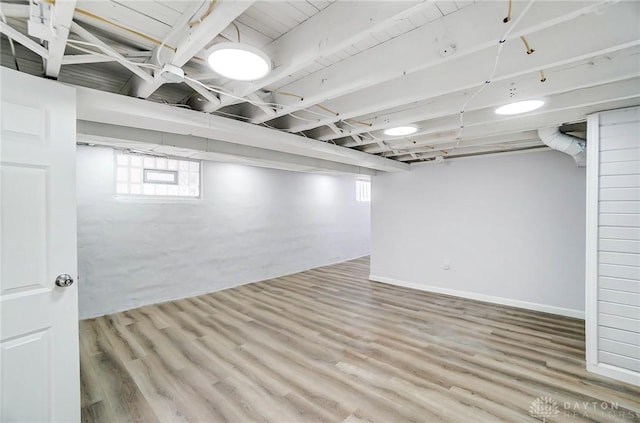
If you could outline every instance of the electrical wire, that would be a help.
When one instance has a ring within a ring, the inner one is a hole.
[[[135,30],[131,29],[102,17],[82,9],[76,8],[75,11],[77,13],[91,18],[99,21],[116,27],[122,30],[133,34],[155,44],[160,45],[161,41]],[[165,47],[169,48],[175,50],[175,48],[168,46]]]
[[[361,125],[370,127],[374,125],[372,123],[368,123],[354,119],[350,119],[352,118],[348,119],[345,119],[345,121],[353,122]]]
[[[274,93],[275,93],[287,96],[292,96],[297,98],[303,101],[304,99],[303,97],[293,93],[285,92],[274,90],[269,92]]]
[[[531,48],[529,44],[524,36],[520,36],[520,38],[524,44],[526,49],[526,53],[529,55],[535,52],[535,50]]]
[[[237,42],[239,43],[241,42],[240,37],[240,30],[238,26],[235,22],[231,22],[231,26],[232,24],[235,28],[237,33]]]
[[[508,23],[511,19],[512,5],[512,0],[509,0],[508,3],[508,11],[507,15],[503,20],[504,23]]]
[[[339,116],[340,114],[325,106],[321,104],[315,104],[314,106],[326,111],[336,116]]]
[[[185,79],[190,81],[210,91],[220,94],[228,96],[232,98],[246,102],[258,106],[263,106],[279,108],[283,108],[284,106],[280,104],[274,103],[263,102],[252,100],[237,96],[225,91],[212,86],[207,85],[195,79],[185,76]]]
[[[198,25],[206,18],[210,15],[215,7],[217,0],[211,0],[209,6],[202,16],[196,20],[189,22],[188,25],[191,29],[192,28]]]
[[[545,71],[541,69],[539,72],[540,72],[540,82],[546,82],[546,77],[544,72]]]
[[[505,43],[510,35],[529,10],[535,1],[536,0],[530,0],[525,8],[499,41],[498,49],[496,54],[493,68],[489,76],[481,86],[468,98],[460,109],[459,118],[459,128],[456,137],[457,143],[455,148],[459,147],[463,132],[464,132],[464,116],[465,110],[469,103],[481,93],[491,82],[497,71],[504,43]]]
[[[69,39],[67,42],[69,46],[80,51],[91,54],[99,56],[111,57],[117,61],[140,67],[151,68],[159,71],[160,67],[154,64],[134,62],[117,56],[113,54],[106,48],[97,44],[92,43],[83,41]],[[73,44],[85,45],[94,47],[100,49],[104,53],[100,53],[89,49],[86,49]]]
[[[170,38],[174,36],[176,31],[181,28],[179,27],[181,26],[174,26],[171,30],[164,38],[156,50],[156,59],[158,63],[158,64],[162,65],[163,63],[160,56],[162,49],[166,44]],[[203,0],[200,7],[204,5],[207,0]],[[190,21],[192,19],[196,12],[194,12],[194,14],[190,17]],[[169,48],[172,49],[175,53],[176,49],[174,48]]]

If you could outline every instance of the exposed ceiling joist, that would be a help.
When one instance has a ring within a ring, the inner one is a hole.
[[[547,126],[559,126],[566,123],[582,120],[588,114],[612,108],[619,108],[632,106],[640,100],[640,77],[589,88],[572,93],[563,94],[549,100],[545,108],[525,115],[505,116],[496,117],[492,109],[486,109],[470,112],[465,123],[464,137],[459,145],[465,145],[468,139],[486,138],[501,134],[515,133]],[[456,117],[446,117],[431,120],[429,128],[418,136],[412,136],[411,145],[417,147],[425,145],[439,145],[449,143],[457,144],[456,136],[458,127],[458,121]],[[360,150],[375,154],[385,151],[377,142],[360,148]],[[405,141],[396,140],[402,146],[408,145]],[[394,141],[386,141],[393,147]]]
[[[210,44],[217,35],[228,26],[254,2],[247,0],[239,1],[220,1],[213,3],[213,10],[195,26],[191,26],[188,19],[183,19],[171,32],[183,33],[176,38],[181,40],[176,47],[175,53],[168,62],[178,67],[182,67],[202,50]],[[147,98],[166,82],[157,71],[152,81],[133,79],[132,84],[132,95],[141,98]],[[188,13],[182,16],[189,18]]]
[[[442,63],[426,70],[358,91],[354,95],[338,97],[325,103],[333,110],[341,111],[339,117],[329,116],[309,122],[295,121],[285,116],[282,120],[271,125],[295,132],[309,130],[341,119],[356,118],[415,102],[426,100],[450,93],[450,86],[454,86],[461,92],[478,87],[484,83],[494,65],[494,56],[485,52],[478,52],[446,63]],[[589,15],[573,22],[576,27],[588,31],[596,22],[604,19],[611,24],[611,29],[603,32],[594,40],[586,44],[582,38],[583,30],[567,32],[562,28],[557,27],[536,35],[531,41],[535,43],[536,49],[535,54],[527,55],[522,44],[518,43],[506,44],[502,54],[504,57],[497,73],[488,89],[494,91],[494,85],[503,81],[507,82],[527,76],[536,84],[540,79],[536,73],[543,69],[547,75],[554,69],[576,63],[585,63],[599,56],[616,53],[622,50],[631,49],[640,45],[637,34],[630,34],[625,24],[632,24],[635,18],[623,9],[618,9],[619,13],[611,11],[604,16]],[[557,84],[571,83],[572,79],[557,80],[560,76],[547,79],[546,84],[539,84],[538,88],[544,90],[552,81]],[[573,46],[571,50],[560,49],[556,48],[559,37],[568,44]],[[610,68],[615,71],[617,64],[611,63]],[[390,122],[389,127],[403,122]],[[458,105],[458,109],[464,104],[464,100]],[[320,132],[328,133],[326,129]],[[591,69],[598,69],[597,65]],[[512,58],[520,60],[507,60]]]
[[[514,101],[528,99],[534,95],[541,98],[555,95],[609,82],[627,79],[639,75],[638,58],[639,51],[634,50],[634,54],[616,58],[615,62],[608,60],[603,56],[596,56],[600,59],[596,61],[585,60],[582,64],[547,72],[547,82],[541,83],[536,73],[525,75],[519,79],[503,78],[500,82],[495,82],[471,103],[468,106],[465,115],[474,110],[498,106]],[[360,133],[380,130],[390,126],[424,122],[429,119],[455,115],[457,120],[460,109],[470,95],[467,88],[459,91],[434,96],[425,102],[416,103],[414,107],[400,108],[362,117],[370,126],[355,125],[343,128],[340,136],[328,129],[320,128],[310,133],[311,137],[322,140],[336,139]],[[460,80],[453,72],[450,78],[454,84],[467,76],[461,75]]]
[[[135,87],[152,101],[131,103],[78,91],[85,100],[79,111],[96,119],[112,119],[108,123],[153,131],[176,132],[187,141],[191,135],[233,145],[233,149],[251,148],[355,166],[365,165],[373,169],[406,169],[409,163],[446,157],[542,146],[529,132],[548,126],[585,121],[587,113],[640,104],[640,34],[638,30],[640,2],[608,0],[513,1],[512,20],[503,24],[510,1],[356,1],[257,1],[253,3],[212,0],[165,0],[143,1],[113,0],[77,0],[74,21],[82,27],[67,40],[67,45],[87,49],[60,56],[60,82],[137,96]],[[64,43],[53,39],[44,47],[40,35],[49,38],[48,23],[27,34],[29,16],[32,11],[26,0],[0,0],[4,18],[0,30],[23,46],[13,46],[2,36],[1,65],[36,75],[45,74],[46,58]],[[204,50],[212,43],[238,40],[243,42],[264,50],[273,60],[274,70],[259,82],[234,82],[205,69]],[[493,110],[511,101],[541,98],[547,102],[541,109],[518,116],[500,117]],[[182,84],[166,84],[149,70],[174,59],[189,78]],[[414,125],[419,131],[408,137],[389,137],[382,130],[401,125]],[[160,144],[162,151],[179,147]],[[53,9],[51,1],[39,0]],[[74,0],[59,0],[60,6]],[[501,36],[508,41],[497,46]],[[119,61],[123,68],[107,62]]]
[[[71,26],[71,31],[85,40],[95,45],[107,54],[115,58],[123,66],[128,69],[140,78],[149,82],[150,82],[154,79],[151,75],[134,64],[130,63],[128,59],[127,59],[111,47],[94,35],[75,22],[73,22]]]
[[[265,47],[265,51],[275,64],[274,69],[266,78],[250,83],[230,83],[224,87],[236,96],[243,97],[262,88],[275,83],[288,75],[294,74],[310,65],[317,59],[331,55],[350,46],[371,33],[391,25],[399,20],[418,12],[426,6],[427,2],[405,1],[393,1],[389,2],[375,1],[360,2],[356,1],[337,1]],[[233,103],[236,99],[229,97],[223,97],[220,107]],[[266,120],[278,116],[263,112]]]
[[[0,21],[0,33],[4,34],[10,39],[14,40],[43,58],[47,59],[49,53],[47,49],[41,45],[37,43],[27,36],[11,27],[3,22]]]
[[[4,3],[0,3],[0,10],[5,17],[10,18],[25,18],[29,17],[29,4]]]
[[[390,40],[377,46],[283,87],[283,90],[302,96],[305,101],[296,101],[283,96],[275,97],[276,101],[284,105],[276,114],[280,116],[319,104],[329,99],[341,96],[411,74],[463,56],[498,47],[498,42],[504,34],[507,28],[501,23],[504,13],[502,2],[479,2],[474,5]],[[541,2],[533,6],[539,19],[527,24],[526,18],[511,35],[510,40],[518,40],[519,36],[535,33],[568,22],[597,10],[602,2],[577,9],[573,2]],[[272,118],[250,108],[251,122],[258,123],[266,121]],[[526,2],[514,2],[514,16],[525,6]],[[455,45],[455,53],[444,53],[443,50],[452,49],[451,43]],[[419,54],[413,49],[420,45]],[[636,2],[621,2],[624,4]]]
[[[325,171],[365,175],[375,175],[375,171],[371,169],[264,149],[188,135],[183,135],[83,121],[79,121],[77,127],[78,141],[120,148],[125,148],[190,158],[227,162],[297,171]]]
[[[246,123],[142,100],[85,88],[77,88],[77,117],[81,120],[185,135],[189,135],[277,151],[385,171],[409,170],[409,165],[342,147]]]
[[[76,0],[56,0],[53,9],[51,18],[52,20],[52,26],[55,30],[55,36],[52,40],[48,42],[48,50],[49,54],[46,62],[45,71],[47,76],[55,78],[59,76],[65,50],[75,8]]]

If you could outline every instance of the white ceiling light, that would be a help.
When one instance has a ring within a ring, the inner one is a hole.
[[[271,61],[265,53],[256,48],[246,44],[229,42],[217,44],[210,48],[207,53],[207,61],[212,70],[224,77],[235,80],[244,81],[251,81],[260,79],[267,75],[271,70]]]
[[[527,100],[525,101],[521,101],[508,104],[500,107],[495,110],[495,113],[501,115],[511,115],[524,113],[538,109],[544,105],[544,101],[540,100]]]
[[[397,126],[399,127],[394,127],[386,129],[383,131],[385,135],[392,136],[403,136],[412,134],[416,132],[417,132],[418,128],[414,126]]]

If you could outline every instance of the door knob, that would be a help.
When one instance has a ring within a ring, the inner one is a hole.
[[[67,274],[61,274],[56,278],[55,283],[57,286],[62,287],[67,287],[71,286],[74,282],[74,281],[71,275]]]

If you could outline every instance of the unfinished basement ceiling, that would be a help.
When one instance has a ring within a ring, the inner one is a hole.
[[[450,157],[545,147],[537,135],[537,128],[563,125],[576,136],[585,132],[579,125],[589,113],[640,104],[640,2],[634,1],[344,1],[205,1],[56,0],[55,5],[45,0],[32,0],[32,6],[26,1],[2,1],[2,65],[67,83],[183,107],[300,136],[300,144],[312,139],[407,163]],[[239,41],[264,50],[274,63],[272,72],[260,80],[249,82],[231,81],[213,73],[205,64],[206,50],[213,44]],[[57,36],[46,42],[26,34],[29,13],[34,7],[53,8],[53,22],[48,25]],[[498,116],[494,108],[516,100],[544,99],[544,107],[522,115]],[[152,67],[169,63],[179,66],[192,81],[165,84]],[[413,125],[418,131],[409,136],[391,137],[382,130],[401,125]],[[15,39],[15,60],[7,36]]]

